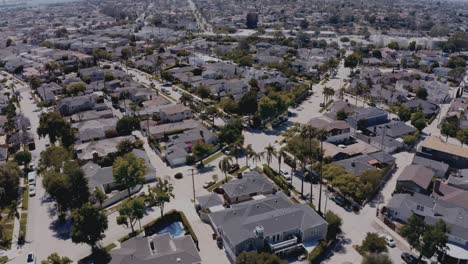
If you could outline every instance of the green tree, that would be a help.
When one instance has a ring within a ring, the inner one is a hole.
[[[364,257],[362,263],[363,264],[391,264],[393,263],[387,254],[369,254],[365,256]]]
[[[407,146],[411,146],[410,147],[415,145],[417,140],[417,137],[414,135],[404,135],[403,137],[403,141]]]
[[[415,128],[419,131],[421,131],[427,126],[426,119],[422,118],[423,119],[417,119],[414,123]]]
[[[258,18],[258,14],[253,12],[248,12],[246,16],[246,24],[247,28],[252,29],[253,29],[257,28]]]
[[[131,188],[133,188],[140,184],[144,183],[145,179],[144,178],[147,172],[147,168],[144,160],[136,156],[132,153],[129,153],[122,157],[117,157],[113,164],[113,176],[116,183],[124,186],[127,190],[129,198],[131,195]]]
[[[238,60],[239,66],[250,66],[248,67],[252,66],[253,62],[253,59],[251,55],[246,55],[242,57]]]
[[[342,232],[341,228],[342,224],[342,219],[337,215],[331,211],[327,211],[325,215],[325,220],[327,221],[328,225],[327,236],[327,240],[332,240],[336,239],[337,235],[338,235]]]
[[[368,253],[380,253],[385,252],[387,251],[387,247],[385,239],[377,234],[368,232],[360,247],[361,250]]]
[[[237,256],[235,263],[236,264],[286,264],[289,263],[285,260],[283,260],[277,256],[277,255],[265,252],[259,253],[255,251],[252,251],[248,252],[243,252]]]
[[[65,161],[71,160],[73,158],[68,150],[61,146],[49,146],[45,151],[41,152],[39,166],[40,164],[41,169],[53,169],[56,171],[60,171]]]
[[[12,162],[7,162],[0,165],[0,208],[10,204],[12,201],[17,199],[20,178],[21,174],[21,170],[16,163]]]
[[[457,138],[463,147],[463,144],[468,144],[468,129],[460,129],[462,130],[458,130],[456,134],[456,138]]]
[[[84,92],[86,90],[86,86],[84,83],[80,82],[76,82],[69,84],[66,89],[66,94],[71,96],[73,95],[77,95]]]
[[[129,135],[135,130],[140,128],[140,124],[138,118],[134,116],[123,116],[122,118],[117,121],[116,128],[118,134],[122,136]]]
[[[119,215],[117,218],[117,223],[120,225],[130,226],[133,234],[135,232],[134,227],[137,221],[138,221],[143,218],[145,211],[145,205],[143,200],[138,198],[136,199],[130,199],[126,201],[120,206],[119,211]]]
[[[25,151],[20,151],[16,153],[14,157],[15,161],[16,162],[20,165],[26,165],[30,163],[32,158],[31,156],[31,152],[24,150]]]
[[[243,142],[244,140],[244,136],[242,135],[243,127],[242,120],[238,118],[234,118],[236,119],[233,119],[227,124],[220,129],[219,136],[218,135],[220,142],[221,142],[228,145],[233,143],[237,141],[239,141]]]
[[[132,151],[135,147],[134,143],[130,140],[128,139],[124,139],[118,143],[116,147],[119,153],[119,154],[123,155],[128,153]]]
[[[262,119],[267,120],[272,118],[276,116],[277,110],[277,105],[275,101],[270,98],[266,96],[260,99],[258,105],[260,116]]]
[[[97,242],[101,240],[106,236],[104,234],[108,227],[108,220],[106,215],[97,208],[88,203],[83,205],[80,209],[73,213],[73,223],[71,229],[70,236],[73,243],[84,243],[89,245],[92,247],[93,251],[97,250]]]
[[[211,153],[213,149],[213,145],[202,141],[196,141],[192,148],[192,152],[196,160],[200,160],[200,165],[203,165],[203,158],[210,154]]]
[[[62,257],[57,254],[58,253],[54,253],[50,255],[49,255],[47,259],[41,261],[41,264],[69,264],[73,263],[73,261],[67,257]]]
[[[225,182],[227,182],[227,173],[229,170],[231,166],[232,161],[231,157],[224,157],[219,163],[218,165],[220,170],[225,174]]]
[[[68,194],[70,201],[70,208],[74,209],[75,208],[80,208],[81,206],[89,201],[90,195],[88,184],[88,180],[85,175],[79,164],[76,160],[68,161],[64,164],[63,169],[63,173],[66,177],[68,190]]]
[[[408,220],[406,225],[401,228],[401,232],[402,236],[406,238],[411,247],[419,251],[420,255],[418,259],[420,261],[422,258],[424,256],[430,259],[435,253],[439,253],[443,254],[446,250],[446,244],[448,241],[447,232],[448,234],[449,230],[447,226],[443,220],[439,220],[433,225],[427,225],[422,217],[413,214]]]
[[[173,192],[174,188],[172,184],[167,178],[163,179],[161,178],[157,178],[156,185],[153,187],[149,187],[148,201],[151,206],[156,206],[160,208],[161,216],[162,217],[164,213],[164,208],[165,204],[170,202],[171,199],[175,197]]]
[[[69,188],[67,176],[62,173],[54,170],[50,170],[43,173],[43,178],[42,183],[45,190],[54,201],[56,202],[59,214],[62,214],[69,209],[70,199],[68,192]]]
[[[406,121],[410,120],[411,116],[411,112],[405,105],[401,105],[398,109],[398,116],[401,121],[406,122]]]
[[[339,110],[336,115],[337,120],[346,120],[348,118],[348,114],[347,112],[343,110]]]
[[[255,114],[258,108],[258,103],[257,92],[253,90],[251,90],[248,92],[240,99],[239,104],[239,110],[240,110],[242,114],[251,115]]]
[[[59,139],[64,140],[65,137],[70,135],[72,129],[69,123],[57,112],[49,112],[41,114],[40,119],[39,126],[37,130],[38,135],[41,137],[49,136],[51,143],[53,144]]]
[[[6,47],[12,46],[10,45],[13,43],[12,39],[8,38],[6,41]]]
[[[426,100],[427,99],[428,93],[426,89],[421,87],[420,87],[416,90],[416,94],[417,98],[424,100]]]
[[[398,42],[391,42],[386,46],[389,48],[395,50],[399,50],[400,48]]]
[[[277,152],[274,146],[270,143],[269,145],[265,147],[265,151],[267,163],[269,167],[273,157],[277,155]]]
[[[108,72],[107,71],[104,75],[104,80],[105,82],[109,82],[115,79],[115,78],[112,73]]]
[[[211,90],[207,87],[202,85],[203,86],[198,87],[197,92],[198,95],[203,99],[209,98],[211,94]]]
[[[416,49],[416,43],[417,42],[413,41],[409,43],[408,49],[411,51],[415,51]]]

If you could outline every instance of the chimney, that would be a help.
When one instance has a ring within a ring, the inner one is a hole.
[[[200,130],[200,135],[203,139],[204,138],[204,134],[203,130]]]

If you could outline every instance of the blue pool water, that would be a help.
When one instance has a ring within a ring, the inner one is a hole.
[[[183,228],[181,222],[174,222],[169,225],[165,227],[156,233],[159,234],[170,233],[172,237],[178,237],[182,235],[183,235]]]

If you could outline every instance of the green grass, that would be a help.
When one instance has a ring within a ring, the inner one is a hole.
[[[247,170],[248,169],[250,168],[248,166],[245,166],[241,167],[238,171],[238,173],[241,173]]]
[[[26,185],[24,190],[23,193],[22,210],[26,211],[28,210],[29,200],[29,189],[27,185]]]
[[[7,249],[7,250],[11,248],[11,245],[13,234],[14,223],[13,219],[9,219],[6,217],[4,217],[0,223],[1,226],[2,224],[4,235],[4,239],[0,240],[0,249]]]
[[[224,154],[220,151],[219,151],[214,154],[210,156],[203,160],[203,164],[208,164],[213,161],[217,159],[223,155]]]
[[[295,197],[291,197],[291,201],[296,204],[299,204],[300,203]]]
[[[7,256],[3,256],[1,257],[0,258],[0,263],[6,263],[8,261],[8,257]]]
[[[234,177],[228,176],[226,181],[226,179],[224,178],[220,181],[219,181],[206,189],[210,192],[211,192],[215,189],[219,187],[223,184],[228,181],[232,179]]]
[[[137,230],[133,233],[130,233],[119,239],[117,240],[121,243],[122,243],[133,237],[137,236],[138,235],[143,231],[141,230]]]
[[[328,101],[324,107],[319,110],[320,113],[324,112],[333,102],[333,99],[332,99]]]
[[[110,251],[116,247],[118,246],[114,243],[112,243],[103,248],[108,252]]]
[[[25,238],[26,237],[27,225],[28,218],[28,214],[26,212],[22,212],[20,218],[20,225],[19,234],[24,234]]]

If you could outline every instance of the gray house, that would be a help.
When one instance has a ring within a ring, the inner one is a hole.
[[[168,233],[148,237],[134,237],[122,243],[120,248],[110,252],[112,259],[109,264],[126,264],[128,263],[137,264],[201,264],[201,259],[191,236],[189,235],[174,238]]]
[[[234,204],[246,201],[251,200],[253,196],[260,195],[265,195],[274,193],[276,191],[271,181],[257,171],[245,172],[242,179],[238,179],[232,180],[222,185],[221,187],[224,191],[224,197],[227,202],[231,204]]]
[[[269,251],[275,254],[282,255],[286,255],[292,251],[303,248],[305,244],[314,243],[325,238],[327,231],[328,223],[309,206],[305,204],[294,204],[288,199],[284,193],[280,192],[262,199],[250,201],[234,205],[230,208],[209,214],[212,226],[222,239],[224,247],[229,258],[233,263],[238,255],[245,251]]]
[[[432,180],[435,174],[434,171],[421,165],[409,165],[404,168],[399,177],[397,181],[396,190],[404,192],[409,192],[413,193],[416,192],[425,194],[429,194],[429,187],[431,186]]]

